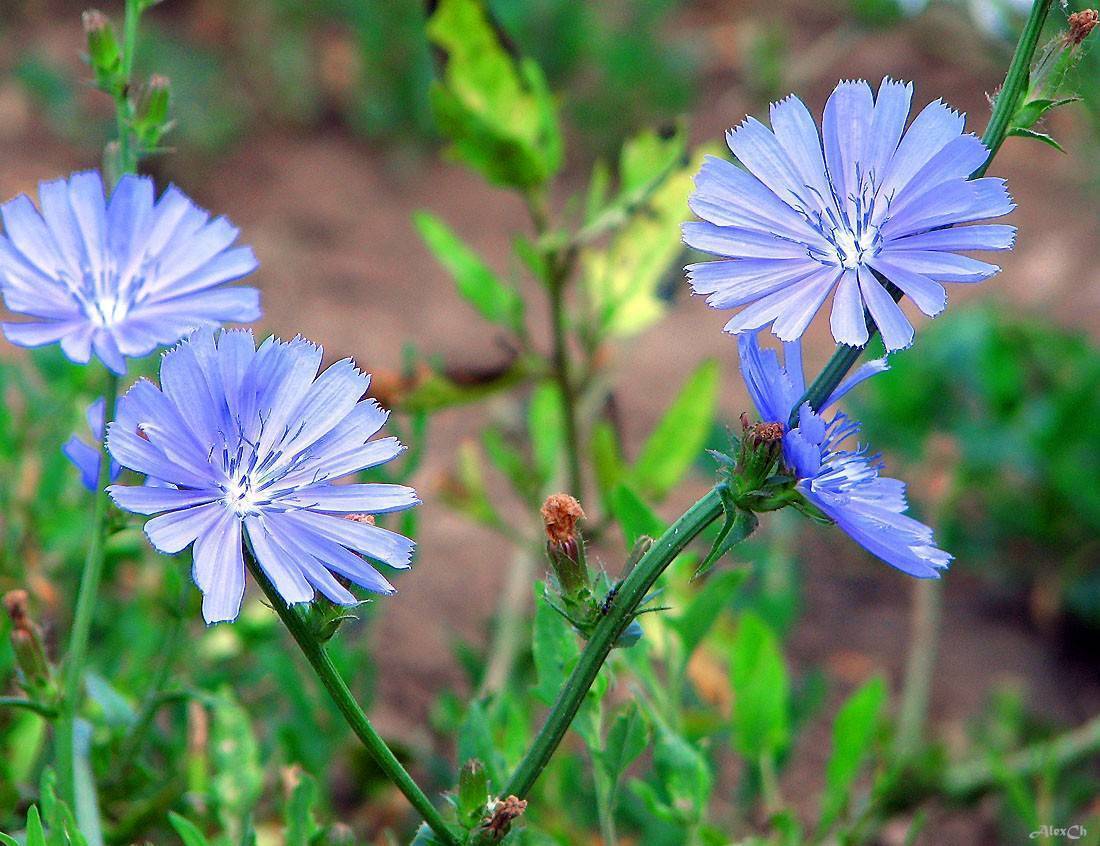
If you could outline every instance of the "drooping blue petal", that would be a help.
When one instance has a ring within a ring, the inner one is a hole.
[[[99,484],[99,476],[102,455],[99,447],[90,445],[74,434],[62,447],[63,454],[72,462],[79,472],[83,486],[91,492],[97,491]],[[89,432],[97,444],[102,444],[104,432],[105,397],[100,397],[90,404],[85,414]],[[115,460],[110,463],[110,482],[116,480],[122,468]]]

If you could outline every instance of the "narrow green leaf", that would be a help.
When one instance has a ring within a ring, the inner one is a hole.
[[[44,830],[37,806],[32,805],[28,810],[26,824],[26,846],[48,846]]]
[[[2,832],[0,832],[0,843],[3,846],[21,846],[21,844],[13,837]]]
[[[487,264],[454,233],[441,219],[427,212],[416,212],[413,217],[414,223],[425,243],[437,259],[452,276],[459,294],[477,310],[485,319],[519,333],[523,331],[524,302],[515,289],[500,279]]]
[[[610,499],[611,509],[623,533],[627,548],[632,548],[640,537],[645,536],[656,538],[664,532],[664,524],[651,509],[631,488],[624,484],[620,484],[612,491]]]
[[[692,580],[698,579],[706,574],[722,556],[752,533],[758,525],[758,518],[753,512],[737,507],[727,489],[722,488],[722,499],[725,512],[725,521],[708,554],[692,576]]]
[[[1048,134],[1035,131],[1030,129],[1018,127],[1014,127],[1009,130],[1008,134],[1014,136],[1024,137],[1039,141],[1052,147],[1060,152],[1065,153],[1065,151],[1061,144]]]
[[[544,486],[552,484],[561,477],[564,464],[563,458],[564,436],[564,415],[560,391],[556,383],[544,380],[532,393],[528,410],[528,430],[537,477]]]
[[[776,635],[761,618],[750,611],[742,616],[732,647],[730,676],[734,697],[733,720],[733,742],[735,749],[747,759],[757,762],[764,754],[775,755],[784,749],[789,740],[789,685],[786,667]]]
[[[624,478],[626,471],[621,453],[618,437],[612,424],[605,420],[600,420],[593,427],[589,447],[596,483],[601,497],[606,505],[613,490]]]
[[[303,771],[297,774],[298,779],[285,805],[283,814],[285,826],[284,846],[311,846],[317,836],[322,830],[316,819],[316,809],[320,796],[318,784],[312,776]]]
[[[213,708],[210,741],[210,754],[215,773],[211,783],[212,799],[220,825],[233,841],[238,841],[246,826],[246,821],[260,796],[263,784],[263,769],[261,764],[259,747],[248,714],[229,689],[225,688],[219,695]]]
[[[645,443],[634,465],[631,477],[635,489],[644,496],[659,499],[675,487],[700,455],[712,428],[717,406],[719,383],[719,368],[716,360],[707,360],[690,375],[681,390]]]
[[[208,841],[197,826],[185,818],[175,812],[169,811],[168,814],[169,821],[183,842],[184,846],[209,846]]]
[[[882,679],[876,677],[867,682],[852,694],[838,712],[833,725],[833,750],[827,766],[825,791],[823,796],[819,832],[824,836],[846,806],[859,771],[870,752],[879,726],[879,716],[886,697],[886,688]]]

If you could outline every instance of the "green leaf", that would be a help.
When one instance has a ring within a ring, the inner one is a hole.
[[[500,759],[494,742],[492,729],[486,709],[480,701],[474,700],[469,706],[459,729],[457,751],[459,760],[479,759],[484,765],[491,785],[496,786],[502,785]]]
[[[0,831],[0,843],[3,846],[22,846],[15,838]]]
[[[611,510],[623,533],[625,544],[628,548],[632,548],[641,536],[658,537],[662,534],[665,528],[664,524],[651,509],[631,488],[624,484],[620,484],[612,491],[610,499]]]
[[[870,752],[879,726],[879,716],[886,697],[886,688],[882,679],[876,677],[867,682],[850,696],[838,712],[833,725],[833,750],[826,769],[826,786],[823,798],[819,831],[823,836],[836,820],[847,804],[860,769]]]
[[[643,496],[660,499],[676,486],[701,453],[711,431],[717,406],[719,383],[719,368],[716,360],[706,360],[687,379],[677,396],[645,443],[634,465],[631,477],[635,489]]]
[[[625,146],[619,169],[624,191],[618,201],[606,210],[590,225],[593,230],[607,230],[619,222],[615,236],[606,247],[586,249],[581,258],[585,288],[597,318],[599,336],[630,336],[645,330],[662,317],[668,307],[661,296],[662,287],[680,274],[679,266],[682,253],[681,225],[685,214],[685,199],[691,191],[693,175],[702,164],[704,149],[680,167],[669,167],[682,157],[682,138],[664,139],[654,133],[647,133]]]
[[[676,810],[682,822],[691,825],[701,820],[707,807],[714,784],[714,778],[708,761],[697,743],[692,743],[663,723],[656,721],[657,730],[653,753],[654,770],[660,781],[667,799],[667,805]]]
[[[1040,98],[1028,101],[1018,108],[1012,118],[1011,125],[1012,129],[1030,129],[1052,109],[1064,105],[1078,101],[1079,97],[1068,97],[1055,100],[1055,99]]]
[[[457,450],[454,484],[445,490],[443,496],[447,503],[473,521],[489,527],[497,527],[503,524],[489,497],[483,473],[484,459],[476,443],[472,441],[462,441]]]
[[[725,521],[708,554],[692,576],[692,580],[701,578],[734,546],[748,537],[757,527],[759,520],[753,512],[739,508],[734,502],[727,488],[720,488],[725,516]]]
[[[571,626],[551,606],[545,594],[545,586],[542,582],[536,584],[536,606],[532,647],[536,673],[537,683],[533,690],[536,697],[544,704],[549,706],[553,703],[568,677],[568,673],[581,653]]]
[[[1035,131],[1030,129],[1018,127],[1014,127],[1009,130],[1008,134],[1014,136],[1024,137],[1039,141],[1048,145],[1061,152],[1066,153],[1061,144],[1048,134]]]
[[[524,303],[516,290],[504,282],[439,218],[427,212],[417,212],[413,217],[414,223],[425,243],[437,259],[451,275],[461,296],[468,302],[487,320],[505,327],[518,334],[523,332]]]
[[[560,477],[563,465],[564,431],[564,414],[560,392],[556,383],[544,380],[532,393],[528,410],[528,428],[535,468],[538,478],[544,486],[551,484]]]
[[[589,446],[595,481],[601,497],[606,507],[612,491],[618,486],[626,474],[626,468],[623,461],[618,437],[612,424],[605,420],[600,420],[593,427]]]
[[[605,774],[614,787],[630,765],[647,747],[649,740],[649,729],[647,721],[636,703],[631,702],[615,719],[608,732],[604,748],[599,756],[601,766]]]
[[[498,427],[492,426],[482,431],[482,447],[494,467],[509,480],[514,490],[524,498],[533,501],[538,499],[540,487],[529,463],[522,453],[508,441],[504,433]]]
[[[28,810],[26,824],[26,846],[48,846],[47,841],[38,809],[34,804]]]
[[[319,788],[315,779],[305,771],[297,772],[297,781],[285,805],[283,814],[285,826],[284,846],[310,846],[322,830],[316,819],[315,810],[320,798]]]
[[[787,672],[777,637],[762,619],[752,612],[747,612],[742,617],[732,645],[731,670],[730,676],[734,695],[733,720],[733,743],[736,750],[750,761],[756,761],[764,754],[777,754],[785,748],[789,740],[789,685]]]
[[[711,629],[723,610],[730,607],[734,597],[747,576],[747,570],[730,570],[717,574],[712,578],[703,583],[701,589],[679,616],[672,620],[671,625],[678,633],[684,648],[685,658],[689,658]]]
[[[197,826],[182,816],[169,810],[168,815],[169,821],[183,842],[184,846],[209,846],[208,841]]]
[[[211,783],[211,793],[218,820],[232,841],[237,841],[246,826],[246,821],[260,796],[263,784],[263,772],[258,745],[248,714],[227,687],[219,695],[212,709],[212,720],[210,740],[210,754],[215,773]]]
[[[494,185],[532,190],[546,182],[561,167],[562,143],[555,102],[537,65],[526,59],[517,65],[502,47],[480,0],[442,0],[426,26],[429,39],[447,54],[443,81],[433,84],[429,97],[440,129],[451,141],[450,155],[477,170]]]

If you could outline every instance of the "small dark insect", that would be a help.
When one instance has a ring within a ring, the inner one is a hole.
[[[619,590],[621,582],[615,584],[609,591],[605,598],[601,601],[599,609],[601,616],[605,616],[609,613]]]

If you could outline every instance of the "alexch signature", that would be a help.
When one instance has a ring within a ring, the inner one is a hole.
[[[1033,831],[1029,834],[1030,839],[1036,839],[1040,837],[1058,837],[1065,838],[1069,840],[1077,840],[1082,838],[1087,835],[1087,831],[1084,825],[1077,824],[1066,827],[1059,827],[1048,825],[1041,826],[1038,830]]]

